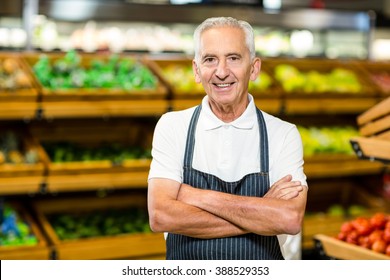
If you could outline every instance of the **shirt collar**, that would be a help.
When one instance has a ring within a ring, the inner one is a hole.
[[[226,123],[216,117],[210,108],[207,95],[203,98],[202,103],[202,113],[204,117],[202,120],[202,125],[205,130],[210,130],[218,128],[226,125],[230,125],[235,127],[239,129],[251,129],[257,121],[256,107],[254,101],[253,96],[249,94],[249,103],[246,109],[242,115],[237,119],[230,123]]]

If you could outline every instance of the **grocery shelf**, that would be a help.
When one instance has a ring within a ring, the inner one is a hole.
[[[35,118],[38,109],[38,105],[37,102],[30,102],[15,101],[11,102],[0,102],[1,109],[0,112],[0,119],[5,120],[16,120],[14,119],[30,120]]]
[[[312,192],[317,192],[317,194],[313,196],[312,205],[324,204],[320,208],[325,210],[317,211],[318,207],[314,210],[310,209],[306,212],[303,223],[302,234],[302,249],[313,249],[315,245],[314,238],[317,234],[324,234],[335,237],[338,234],[343,223],[354,218],[363,216],[365,217],[369,217],[378,212],[386,212],[388,208],[386,200],[382,197],[374,194],[367,190],[366,188],[354,185],[346,185],[341,188],[334,186],[334,190],[328,190],[328,195],[325,191],[318,189],[319,185],[311,185]],[[337,208],[337,211],[332,210],[333,206]],[[328,189],[333,188],[330,185]]]
[[[390,260],[390,256],[372,251],[373,250],[368,249],[342,241],[336,239],[336,238],[322,234],[317,234],[314,238],[316,242],[316,248],[322,256],[327,256],[334,259],[355,260]]]
[[[159,116],[167,111],[169,107],[167,100],[139,100],[123,101],[107,100],[105,101],[84,101],[42,102],[40,106],[43,118],[74,118],[97,117],[120,117],[143,116]]]
[[[146,188],[149,169],[144,170],[146,171],[115,173],[102,173],[80,174],[56,175],[48,176],[46,180],[47,188],[48,192],[66,192],[83,191],[114,188],[115,189]]]
[[[374,105],[357,117],[357,122],[359,126],[360,137],[353,137],[350,141],[355,152],[359,158],[381,161],[386,163],[390,163],[390,96]]]
[[[336,177],[349,176],[364,175],[381,174],[384,170],[386,166],[379,162],[363,161],[359,160],[356,156],[342,155],[325,155],[323,156],[316,156],[305,158],[305,174],[310,178],[323,178]]]
[[[30,228],[31,233],[33,234],[37,241],[37,244],[25,245],[16,245],[0,246],[0,260],[48,260],[50,257],[50,249],[46,239],[45,238],[43,233],[39,227],[35,222],[29,212],[24,208],[22,204],[14,201],[13,200],[12,205],[17,210],[17,214]]]
[[[305,96],[296,97],[291,95],[286,97],[284,101],[284,112],[287,114],[302,114],[306,115],[313,114],[359,114],[364,111],[376,104],[379,100],[378,98],[373,96],[363,97],[356,97],[351,94],[351,97],[339,96],[335,96],[331,98],[327,97],[323,95],[317,96],[314,94],[310,95],[306,94]]]
[[[350,140],[351,143],[358,157],[362,159],[368,159],[372,161],[379,161],[387,164],[390,163],[390,141],[380,139],[376,138],[356,137]]]
[[[5,195],[26,194],[31,194],[43,192],[42,191],[41,187],[45,177],[36,175],[38,176],[23,176],[3,178],[0,178],[0,195]]]
[[[99,236],[86,238],[63,240],[58,236],[50,221],[49,216],[53,214],[91,213],[98,211],[131,207],[135,207],[146,210],[146,196],[142,194],[135,194],[123,196],[110,196],[103,198],[96,197],[84,198],[58,199],[44,200],[38,201],[33,205],[37,218],[48,238],[53,246],[54,254],[54,258],[63,260],[68,259],[141,259],[145,258],[156,259],[160,259],[165,257],[165,241],[162,233],[154,233],[150,232],[142,233],[125,233],[109,236]]]

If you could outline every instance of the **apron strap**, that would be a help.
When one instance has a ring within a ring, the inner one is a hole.
[[[267,173],[269,172],[269,156],[268,141],[268,137],[266,125],[262,112],[256,107],[259,128],[260,152],[260,172]]]
[[[186,144],[184,162],[184,168],[188,168],[192,167],[193,156],[194,152],[195,141],[195,137],[196,127],[202,106],[201,104],[196,107],[191,119],[190,124],[188,130]]]

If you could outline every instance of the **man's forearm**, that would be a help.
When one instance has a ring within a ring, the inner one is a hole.
[[[158,232],[168,232],[175,233],[198,238],[219,238],[244,234],[246,231],[230,222],[223,219],[195,206],[177,200],[177,194],[175,189],[180,189],[180,185],[176,185],[175,181],[154,179],[149,181],[148,192],[148,204],[150,225],[153,231]]]
[[[222,218],[197,207],[190,205],[184,205],[175,210],[175,214],[172,213],[176,220],[173,225],[171,232],[188,236],[205,239],[216,238],[220,238],[232,236],[241,235],[247,233],[245,230]],[[180,216],[182,218],[177,218]]]
[[[271,198],[251,197],[234,195],[215,191],[197,189],[187,185],[182,185],[179,194],[178,199],[184,202],[202,209],[230,222],[246,230],[246,231],[264,235],[273,235],[285,233],[290,234],[294,234],[300,230],[300,220],[303,215],[304,209],[297,209],[299,204],[299,200],[305,200],[306,190],[302,191],[295,199],[286,200]]]

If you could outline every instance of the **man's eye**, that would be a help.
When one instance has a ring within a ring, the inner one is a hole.
[[[205,57],[204,62],[209,63],[214,61],[214,58],[213,58],[209,57],[211,58],[206,58]]]

